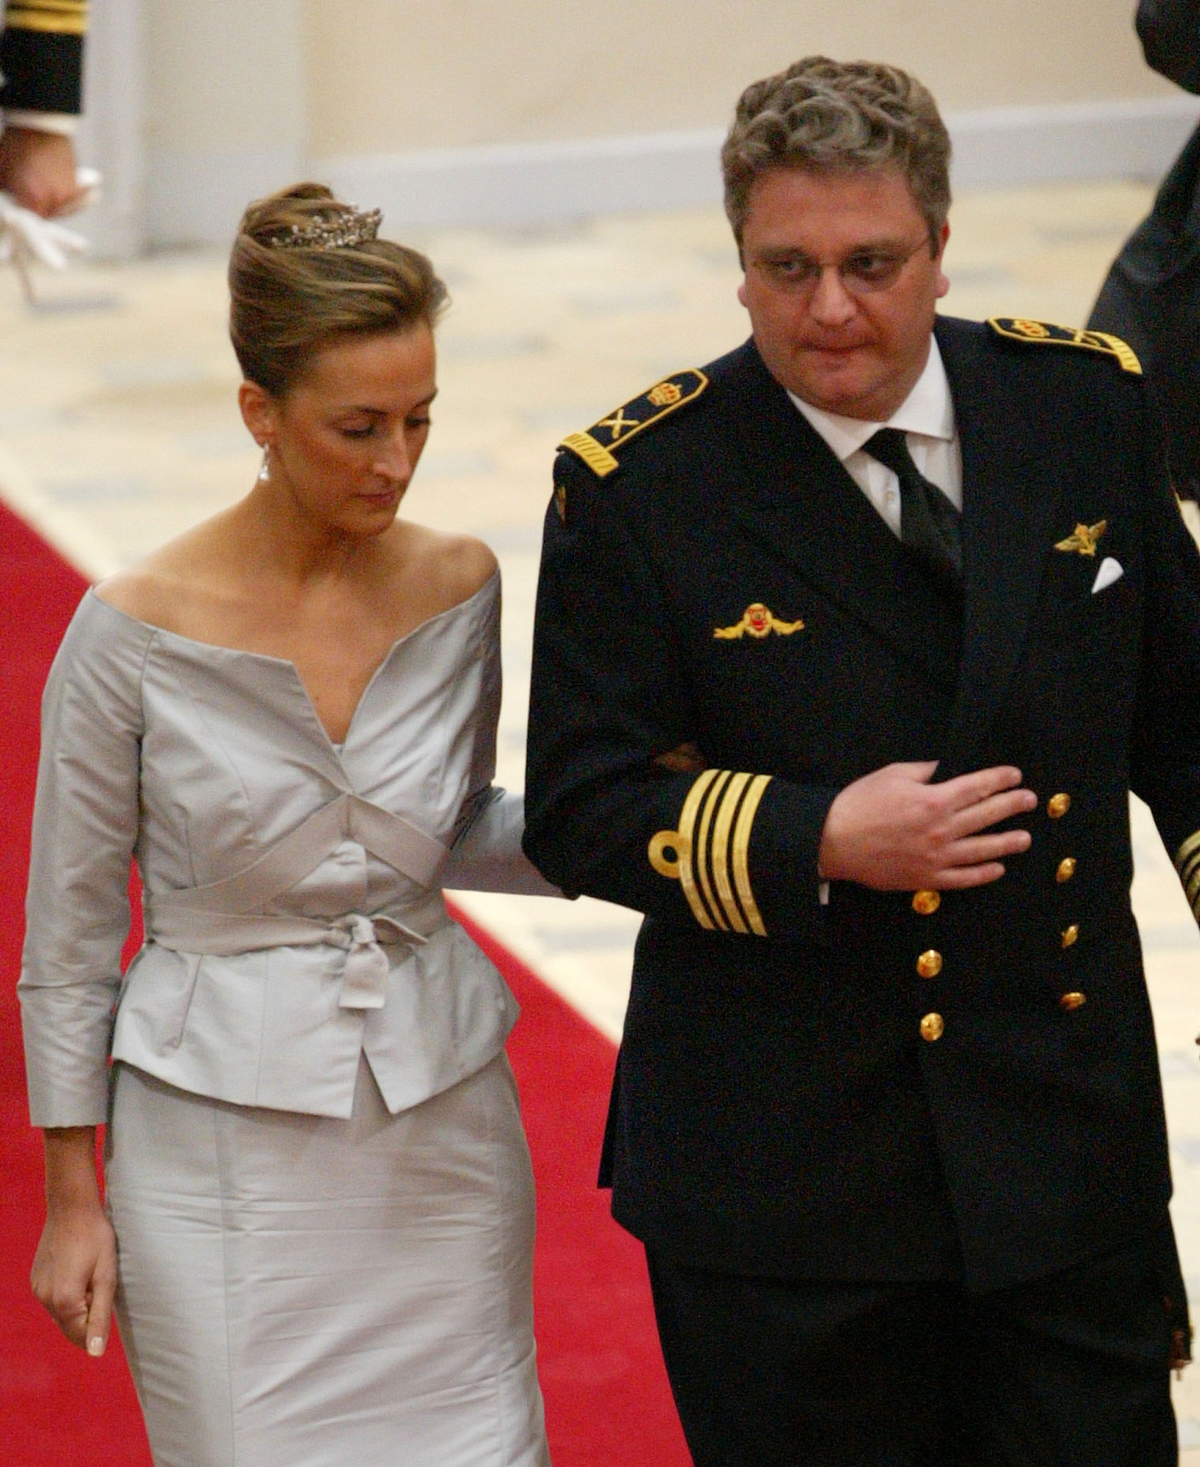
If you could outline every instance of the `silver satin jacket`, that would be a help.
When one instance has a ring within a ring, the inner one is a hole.
[[[520,853],[521,800],[491,789],[500,694],[498,574],[479,591],[396,642],[362,696],[343,746],[330,743],[293,665],[286,660],[204,644],[138,621],[87,593],[64,639],[46,687],[20,992],[32,1118],[37,1126],[91,1125],[104,1121],[110,1054],[180,1088],[224,1101],[330,1116],[350,1116],[359,1053],[364,1050],[390,1111],[412,1106],[477,1071],[499,1052],[517,1015],[514,1001],[498,971],[445,911],[441,887],[555,894]],[[122,981],[118,958],[129,927],[128,880],[132,853],[143,881],[146,941]]]

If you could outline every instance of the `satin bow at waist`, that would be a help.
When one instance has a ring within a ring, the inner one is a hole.
[[[266,914],[260,909],[286,892],[319,866],[343,838],[355,838],[368,851],[423,886],[432,887],[448,856],[446,847],[402,818],[347,793],[315,812],[249,866],[225,880],[207,886],[144,896],[146,940],[176,952],[225,957],[280,946],[325,944],[345,951],[340,1007],[359,1009],[383,1007],[390,964],[384,946],[414,949],[450,922],[440,888],[432,889],[397,915],[351,913],[328,919]]]
[[[404,921],[380,913],[370,917],[355,912],[327,921],[300,917],[199,912],[178,908],[165,910],[161,899],[147,902],[147,940],[173,951],[203,955],[230,956],[280,946],[325,944],[345,951],[339,1007],[361,1009],[382,1007],[386,997],[386,983],[391,964],[382,947],[414,948],[425,944],[435,932],[451,924],[440,890],[404,912]]]

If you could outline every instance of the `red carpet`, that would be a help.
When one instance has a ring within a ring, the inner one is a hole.
[[[686,1467],[690,1461],[673,1410],[656,1340],[640,1248],[612,1222],[594,1182],[614,1048],[499,945],[466,923],[507,977],[524,1011],[508,1048],[520,1085],[538,1187],[538,1231],[535,1282],[540,1367],[554,1467]],[[0,505],[0,706],[3,710],[4,797],[0,804],[0,1164],[0,1315],[0,1457],[8,1467],[149,1467],[150,1461],[132,1387],[118,1344],[96,1363],[63,1341],[28,1289],[27,1276],[42,1213],[40,1139],[28,1127],[15,992],[22,932],[27,839],[37,752],[38,698],[54,650],[83,588],[83,581],[16,518]]]

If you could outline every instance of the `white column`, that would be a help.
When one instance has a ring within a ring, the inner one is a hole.
[[[70,224],[89,238],[95,255],[104,258],[130,257],[140,252],[145,242],[145,57],[143,31],[143,0],[102,0],[90,7],[90,24],[85,53],[84,114],[78,133],[78,152],[82,162],[99,168],[103,175],[103,194],[100,202]]]

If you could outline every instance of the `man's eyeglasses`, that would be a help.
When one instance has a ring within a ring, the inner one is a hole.
[[[777,287],[790,292],[804,293],[814,290],[826,269],[835,269],[844,288],[852,295],[859,296],[887,289],[895,283],[907,262],[921,249],[930,247],[928,236],[907,250],[867,247],[856,249],[839,261],[820,262],[800,252],[782,251],[753,260],[752,265]]]

